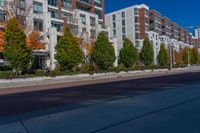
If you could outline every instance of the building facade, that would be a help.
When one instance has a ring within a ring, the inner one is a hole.
[[[56,67],[56,61],[54,56],[55,54],[55,46],[60,38],[63,34],[63,31],[65,26],[69,27],[72,33],[78,38],[82,38],[85,42],[90,42],[95,40],[99,32],[104,32],[109,36],[110,35],[109,30],[105,28],[104,7],[104,0],[16,0],[15,4],[17,8],[21,12],[25,12],[28,8],[28,14],[26,14],[25,18],[28,22],[28,26],[30,31],[35,30],[40,31],[41,35],[41,40],[45,45],[45,49],[37,50],[33,50],[33,56],[37,56],[38,64],[37,68],[44,69],[48,68],[53,69]],[[7,18],[4,12],[5,1],[1,0],[0,5],[0,22],[5,22]],[[85,54],[87,53],[86,49],[82,49]],[[3,24],[0,24],[2,27],[3,29]],[[114,43],[116,41],[110,40]],[[13,0],[10,0],[11,3]]]
[[[123,46],[123,41],[126,37],[130,39],[138,50],[142,50],[141,49],[143,45],[143,41],[146,37],[147,38],[149,39],[153,47],[154,51],[154,64],[157,64],[157,57],[160,50],[160,47],[161,43],[165,44],[166,48],[170,47],[171,45],[174,50],[179,51],[180,48],[188,47],[192,47],[192,37],[191,33],[166,17],[161,15],[162,14],[155,10],[151,10],[147,5],[142,4],[140,5],[135,5],[130,7],[106,14],[105,19],[106,17],[105,22],[106,26],[110,27],[111,31],[111,37],[115,38],[117,39],[118,47],[118,55],[120,50]]]

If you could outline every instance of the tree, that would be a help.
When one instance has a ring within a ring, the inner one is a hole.
[[[44,43],[40,42],[40,33],[37,31],[33,30],[27,37],[27,43],[29,47],[33,50],[40,50],[45,48],[44,45]]]
[[[3,54],[8,61],[10,62],[11,66],[16,72],[18,74],[19,74],[23,71],[28,70],[26,69],[30,66],[31,54],[32,56],[31,49],[27,46],[26,41],[26,36],[21,27],[17,19],[15,18],[13,18],[9,20],[8,21],[5,28],[5,36],[4,34],[5,40],[5,49],[3,53]]]
[[[124,47],[121,49],[120,54],[120,62],[125,65],[126,68],[131,67],[136,63],[137,57],[137,50],[133,45],[133,44],[130,40],[126,38],[124,42]]]
[[[152,46],[149,40],[150,39],[145,38],[144,40],[142,49],[139,55],[140,60],[144,63],[145,66],[151,66],[153,63],[154,51]]]
[[[183,53],[183,60],[184,64],[188,64],[189,51],[189,49],[188,48],[184,48]]]
[[[91,57],[92,57],[92,59],[97,66],[101,69],[106,70],[111,66],[112,66],[116,58],[115,55],[114,49],[112,45],[110,43],[106,35],[102,32],[100,32],[96,41],[94,45],[94,46]]]
[[[191,54],[190,59],[191,64],[198,64],[199,56],[198,49],[196,48],[192,48],[191,51],[191,52],[190,56]]]
[[[55,58],[58,62],[60,65],[62,70],[70,70],[76,66],[77,66],[82,63],[83,58],[83,54],[76,40],[73,36],[69,29],[67,28],[65,28],[64,35],[59,41],[55,48],[56,49],[56,53]]]
[[[167,49],[166,49],[164,44],[161,44],[159,53],[157,59],[158,57],[158,62],[160,66],[166,66],[169,62],[169,58],[168,54]]]
[[[3,52],[4,48],[4,42],[5,44],[4,37],[4,32],[0,30],[0,52]]]
[[[179,52],[175,52],[175,61],[177,65],[183,64],[183,55],[181,49]]]
[[[8,18],[13,18],[17,19],[19,24],[20,24],[21,28],[22,26],[25,33],[26,31],[26,33],[30,31],[32,26],[31,26],[32,24],[34,12],[33,14],[32,11],[33,5],[31,0],[24,0],[26,1],[18,0],[4,0],[4,2],[1,6],[0,4],[0,9],[1,7]]]

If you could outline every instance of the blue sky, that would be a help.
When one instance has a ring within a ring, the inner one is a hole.
[[[169,18],[173,21],[184,27],[195,26],[199,25],[200,27],[200,0],[105,0],[105,12],[107,13],[118,10],[119,9],[137,4],[143,4],[143,3],[147,5],[152,9],[154,9],[158,11],[163,15],[168,17]]]

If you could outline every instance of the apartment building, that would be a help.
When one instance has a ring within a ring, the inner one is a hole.
[[[108,36],[110,35],[109,30],[105,28],[104,9],[104,0],[16,0],[17,2],[15,2],[17,8],[20,9],[20,12],[25,10],[30,7],[31,7],[29,12],[25,19],[29,21],[29,26],[31,30],[36,30],[40,31],[41,35],[41,41],[43,41],[45,45],[45,49],[39,50],[34,50],[33,55],[37,57],[38,63],[38,68],[44,69],[47,68],[54,69],[56,65],[56,61],[54,56],[55,54],[55,46],[60,37],[63,35],[63,31],[65,26],[69,27],[71,31],[75,36],[79,38],[83,38],[87,42],[94,41],[96,38],[99,32],[104,31]],[[2,8],[0,8],[0,22],[4,22],[7,18]],[[0,7],[5,6],[4,0],[0,0]],[[86,54],[86,49],[82,48],[83,52]],[[112,44],[116,41],[111,40]],[[3,27],[4,26],[0,24]],[[14,0],[9,0],[12,1]]]
[[[147,5],[143,4],[139,5],[136,5],[129,7],[113,12],[106,14],[105,18],[105,22],[106,26],[110,27],[111,31],[110,32],[112,37],[117,39],[118,49],[118,55],[120,50],[123,46],[123,41],[125,37],[129,38],[134,44],[137,49],[140,51],[143,45],[143,41],[145,38],[149,38],[153,47],[154,51],[154,64],[157,64],[157,56],[160,50],[160,45],[161,43],[165,44],[167,49],[171,45],[173,49],[177,51],[181,48],[187,47],[191,47],[192,43],[192,37],[191,33],[166,17],[161,15],[162,14],[155,10],[151,10]]]
[[[197,26],[194,31],[194,33],[193,42],[196,47],[200,48],[200,27],[198,26]]]

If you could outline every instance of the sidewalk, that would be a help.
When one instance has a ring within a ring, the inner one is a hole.
[[[200,119],[199,113],[200,109],[199,105],[200,101],[200,84],[195,84],[197,85],[193,85],[156,92],[131,98],[114,101],[109,102],[88,107],[48,115],[17,122],[3,125],[0,125],[0,132],[5,133],[48,133],[94,133],[98,132],[103,133],[147,133],[170,133],[174,132],[179,133],[197,133],[194,131],[200,131],[199,123]]]
[[[0,79],[0,89],[10,88],[15,87],[22,87],[39,85],[54,84],[67,83],[71,83],[92,81],[92,82],[86,84],[92,84],[92,83],[94,80],[94,83],[102,83],[109,82],[114,80],[117,81],[125,79],[130,79],[139,78],[152,77],[166,75],[180,74],[180,73],[200,71],[200,67],[192,67],[190,68],[180,68],[174,69],[171,71],[170,71],[167,69],[146,70],[142,71],[133,71],[116,73],[114,72],[104,73],[92,74],[94,75],[84,74],[71,75],[63,76],[58,76],[53,78],[51,77],[40,77],[21,79],[14,79],[6,80]]]

